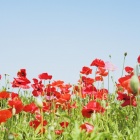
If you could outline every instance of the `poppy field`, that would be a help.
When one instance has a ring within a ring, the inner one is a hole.
[[[56,80],[52,78],[54,77],[46,72],[44,72],[36,76],[38,78],[28,79],[28,71],[24,68],[20,69],[13,81],[9,81],[9,77],[7,74],[3,75],[0,75],[0,82],[4,81],[5,84],[0,86],[0,140],[140,140],[140,136],[139,132],[140,128],[140,95],[140,56],[136,56],[136,67],[130,66],[125,66],[125,58],[128,53],[124,53],[124,62],[122,68],[122,75],[117,79],[115,79],[109,74],[114,72],[118,68],[112,63],[101,59],[95,58],[90,65],[83,66],[79,72],[79,78],[76,84],[72,84],[66,83],[62,80]],[[110,88],[110,83],[114,84],[112,86]],[[113,91],[109,92],[111,88]],[[106,88],[105,85],[109,85]]]

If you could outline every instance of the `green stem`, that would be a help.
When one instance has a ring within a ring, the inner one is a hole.
[[[123,72],[125,63],[125,59],[126,55],[124,55],[123,65],[122,72],[121,78],[123,76]]]

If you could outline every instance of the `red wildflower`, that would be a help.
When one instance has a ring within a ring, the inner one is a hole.
[[[39,120],[32,120],[34,121],[30,121],[29,125],[35,129],[41,124],[41,121]],[[47,125],[47,121],[45,119],[43,122],[43,126],[46,126]]]
[[[93,78],[89,78],[84,76],[82,76],[82,82],[86,83],[85,84],[85,85],[89,85],[93,84],[94,80]]]
[[[33,89],[32,93],[34,97],[35,96],[36,97],[43,94],[43,90],[44,84],[43,86],[42,81],[38,81],[38,80],[34,78],[34,80],[33,78],[34,84],[31,85]]]
[[[18,97],[16,97],[8,101],[8,105],[11,106],[11,107],[16,109],[16,114],[20,113],[23,109],[23,107],[24,107],[20,98]],[[11,108],[10,110],[12,110]]]
[[[94,99],[97,99],[106,100],[108,96],[108,90],[106,89],[102,89],[100,90],[95,91],[97,92],[93,92],[94,96]]]
[[[52,85],[53,86],[57,86],[58,87],[63,85],[64,81],[59,80],[57,81],[52,82],[51,86]]]
[[[121,86],[126,89],[130,94],[132,91],[130,87],[130,79],[132,76],[131,75],[127,75],[127,76],[119,78],[118,80]]]
[[[62,134],[64,130],[55,130],[55,134],[60,135]]]
[[[101,107],[100,103],[99,103],[95,101],[90,101],[87,105],[83,107],[82,112],[83,117],[90,118],[93,112],[102,112],[102,113],[106,110],[102,107]]]
[[[105,64],[103,60],[99,59],[94,59],[96,60],[93,60],[91,64],[90,65],[90,66],[103,67],[105,66]]]
[[[98,66],[98,71],[95,73],[100,75],[103,76],[107,76],[108,75],[108,71],[107,73],[106,69],[99,67]]]
[[[52,96],[56,90],[56,88],[51,86],[50,84],[48,85],[47,86],[44,91],[47,96]]]
[[[88,123],[85,123],[81,125],[80,126],[81,129],[87,131],[85,132],[91,133],[93,130],[94,126]]]
[[[81,69],[83,70],[79,72],[86,75],[92,74],[92,69],[91,69],[88,67],[85,66]]]
[[[69,84],[65,84],[65,85],[60,86],[61,94],[69,93],[71,91],[69,89],[73,86]]]
[[[11,111],[7,110],[0,110],[0,123],[8,121],[6,120],[10,118],[12,117],[12,115]]]
[[[61,122],[60,124],[62,128],[66,128],[69,124],[68,122]]]
[[[0,94],[0,99],[6,99],[10,97],[10,96],[9,92],[5,91],[1,91]]]
[[[26,112],[33,113],[31,114],[35,113],[35,112],[38,108],[35,103],[31,103],[29,104],[24,106],[23,110]]]
[[[119,92],[118,91],[118,95],[117,100],[120,100],[125,101],[120,105],[123,107],[127,106],[128,105],[137,106],[136,101],[136,99],[134,95],[129,95]]]
[[[20,69],[17,74],[18,77],[22,78],[26,78],[26,69]]]
[[[61,94],[60,98],[56,101],[60,103],[62,104],[70,100],[71,99],[71,95],[67,93],[65,94]]]
[[[96,76],[95,79],[95,81],[103,81],[103,77],[101,76]]]
[[[96,89],[93,85],[89,85],[84,87],[83,88],[83,94],[87,94],[92,95],[94,91],[95,93]]]
[[[125,71],[130,74],[133,73],[133,68],[128,66],[126,68],[125,66]]]
[[[48,73],[43,73],[38,76],[40,78],[38,79],[45,80],[51,80],[52,79],[52,75],[48,75]]]
[[[137,60],[140,65],[140,54],[137,59]]]
[[[26,78],[20,78],[22,77],[18,78],[14,78],[14,81],[12,83],[12,87],[16,87],[15,88],[17,87],[21,88],[26,89],[30,88],[28,84],[31,82]]]

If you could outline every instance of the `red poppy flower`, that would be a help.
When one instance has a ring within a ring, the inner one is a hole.
[[[95,81],[103,81],[103,77],[101,76],[96,76],[95,79]]]
[[[69,84],[64,84],[66,85],[63,85],[59,87],[61,91],[61,94],[69,93],[70,92],[70,88],[73,86]]]
[[[99,112],[100,113],[101,112],[102,113],[106,110],[100,105],[101,104],[95,101],[90,101],[87,105],[83,107],[82,112],[83,117],[90,118],[93,112]]]
[[[91,133],[93,131],[94,127],[94,126],[88,123],[85,123],[81,125],[80,126],[81,129],[87,131],[85,132]]]
[[[0,81],[2,77],[0,74]]]
[[[64,130],[55,130],[55,134],[60,135],[62,134]]]
[[[62,128],[66,128],[69,124],[68,122],[61,122],[60,124]]]
[[[93,85],[89,85],[84,87],[83,88],[82,92],[83,90],[83,94],[87,94],[92,95],[94,91],[95,93],[96,89]]]
[[[86,75],[92,74],[92,69],[91,69],[88,67],[85,66],[81,69],[83,70],[79,72]]]
[[[132,93],[132,91],[130,85],[130,80],[132,76],[131,75],[127,75],[127,76],[119,78],[118,80],[120,84],[124,89],[128,91],[128,93]]]
[[[85,84],[85,85],[89,85],[93,84],[94,80],[93,78],[89,78],[84,76],[82,76],[82,82],[86,83]]]
[[[96,60],[93,60],[91,64],[90,65],[90,66],[103,67],[105,66],[105,64],[103,60],[99,59],[94,59]]]
[[[119,92],[118,91],[118,95],[117,100],[121,100],[124,101],[121,105],[123,107],[130,105],[135,106],[137,106],[136,99],[134,95],[129,95]]]
[[[18,78],[14,78],[14,81],[12,83],[12,87],[17,88],[15,87],[19,87],[25,89],[29,89],[30,88],[28,84],[31,82],[26,78],[20,78],[22,77]]]
[[[60,98],[56,101],[60,103],[62,104],[70,100],[71,99],[71,95],[67,93],[65,94],[61,94]]]
[[[22,78],[26,78],[26,69],[20,69],[17,74],[18,77]]]
[[[52,85],[53,86],[57,86],[58,87],[63,85],[64,83],[64,81],[59,80],[57,81],[52,82],[51,86]]]
[[[54,95],[54,94],[56,90],[56,88],[51,86],[50,84],[48,85],[47,86],[44,91],[47,96],[51,96]]]
[[[10,97],[10,96],[9,92],[5,91],[1,91],[0,94],[0,99],[6,99]]]
[[[21,98],[16,97],[8,101],[8,105],[11,106],[11,107],[16,109],[16,114],[20,113],[23,109],[24,106],[23,105],[21,100],[19,99]],[[10,110],[12,110],[11,108]]]
[[[29,125],[35,129],[41,124],[41,121],[37,120],[32,120],[34,121],[30,121]],[[47,125],[47,121],[45,119],[43,122],[43,126],[46,126]]]
[[[94,99],[106,100],[108,96],[108,90],[106,89],[101,89],[99,90],[95,91],[97,92],[93,92],[94,95]]]
[[[31,85],[33,89],[32,93],[34,97],[35,96],[36,97],[43,94],[43,90],[44,84],[43,86],[42,81],[38,81],[38,80],[34,78],[34,80],[33,78],[34,84]]]
[[[40,78],[38,79],[45,80],[51,80],[52,79],[52,75],[48,75],[48,73],[43,73],[38,76]]]
[[[137,59],[137,60],[140,65],[140,54]]]
[[[23,110],[26,112],[33,113],[31,114],[35,113],[35,112],[38,108],[35,103],[31,103],[29,104],[24,106]]]
[[[10,118],[12,117],[12,115],[11,111],[7,110],[0,110],[0,123],[8,121],[6,120]]]
[[[108,71],[107,73],[106,69],[99,67],[98,66],[98,71],[95,73],[100,75],[103,76],[107,76],[108,75]]]
[[[128,66],[126,68],[125,66],[125,71],[130,74],[133,72],[133,68]]]

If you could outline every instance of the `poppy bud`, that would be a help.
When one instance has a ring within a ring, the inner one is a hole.
[[[14,136],[11,132],[8,136],[8,140],[14,140]]]
[[[43,107],[43,103],[41,97],[37,97],[36,99],[36,103],[38,107],[42,108]]]
[[[130,85],[131,89],[135,95],[136,94],[137,94],[139,87],[139,81],[138,76],[134,75],[133,75],[130,80]]]
[[[126,53],[125,51],[124,56],[127,56],[127,52]]]
[[[16,110],[14,106],[12,109],[12,115],[15,115],[16,114]]]

